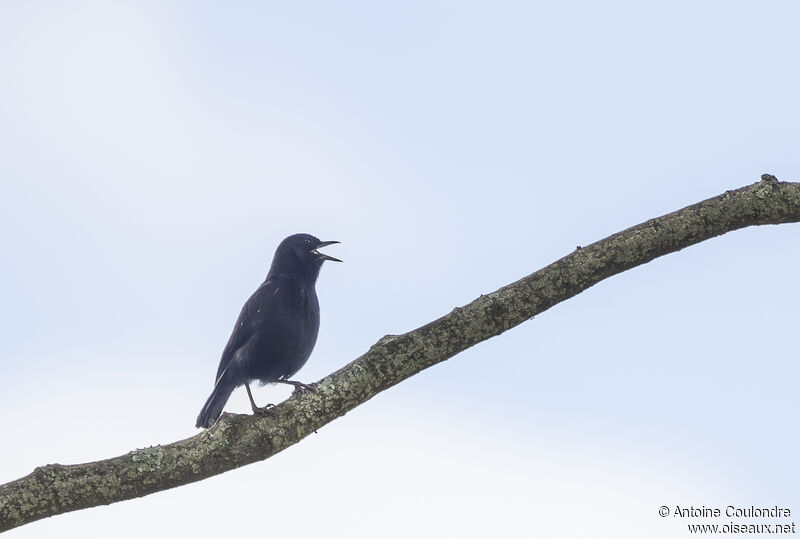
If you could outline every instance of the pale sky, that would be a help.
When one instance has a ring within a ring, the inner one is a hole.
[[[756,181],[764,171],[793,182],[800,176],[800,9],[796,2],[405,2],[398,5],[370,2],[35,2],[0,3],[0,240],[3,440],[0,484],[27,474],[40,464],[86,462],[193,435],[195,418],[212,387],[219,356],[242,304],[263,279],[278,241],[297,231],[343,242],[327,251],[346,262],[324,266],[318,286],[323,320],[316,350],[297,378],[313,382],[359,356],[384,334],[406,332],[618,230]],[[688,523],[726,523],[730,520],[661,518],[659,506],[785,506],[799,516],[797,310],[800,299],[800,228],[796,224],[737,231],[618,275],[516,328],[398,385],[274,458],[202,482],[139,499],[50,518],[7,533],[9,538],[240,536],[288,538],[455,537],[686,537]],[[290,389],[264,387],[255,392],[260,402],[278,402]],[[225,410],[249,413],[245,391],[237,389]]]

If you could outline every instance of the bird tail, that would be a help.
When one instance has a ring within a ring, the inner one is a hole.
[[[215,386],[197,418],[196,427],[209,428],[214,424],[221,414],[225,405],[233,391],[238,385],[231,379],[233,378],[226,369],[219,377]]]

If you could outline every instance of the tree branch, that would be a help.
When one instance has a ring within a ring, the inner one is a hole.
[[[628,229],[581,249],[518,281],[512,283],[407,334],[382,337],[368,352],[321,381],[316,391],[297,393],[274,409],[274,416],[225,414],[214,427],[185,440],[138,450],[110,459],[78,465],[53,464],[36,468],[32,474],[0,486],[0,532],[49,516],[146,495],[196,481],[270,457],[395,384],[482,341],[506,331],[608,277],[721,234],[748,226],[800,222],[800,183],[779,182],[774,176],[763,175],[760,182],[704,201]]]

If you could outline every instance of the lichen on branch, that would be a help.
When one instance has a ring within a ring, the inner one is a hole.
[[[298,392],[267,415],[224,415],[212,428],[182,441],[137,450],[111,459],[75,465],[49,465],[37,468],[32,474],[0,486],[0,532],[49,516],[138,497],[190,483],[267,458],[292,445],[386,389],[486,339],[496,336],[611,276],[705,240],[747,226],[800,222],[800,184],[779,182],[773,175],[763,175],[761,182],[714,197],[666,215],[649,220],[575,251],[538,271],[474,301],[422,327],[402,335],[386,335],[360,357],[322,380],[314,392]]]

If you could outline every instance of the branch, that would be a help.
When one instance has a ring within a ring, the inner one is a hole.
[[[296,393],[267,416],[226,414],[210,429],[175,443],[141,449],[110,459],[78,465],[53,464],[36,468],[32,474],[0,486],[0,532],[52,515],[143,496],[200,480],[271,456],[290,446],[384,390],[488,338],[496,336],[613,275],[700,242],[747,226],[800,222],[800,183],[784,183],[765,173],[759,183],[735,190],[646,222],[580,249],[540,270],[404,335],[385,335],[362,356],[322,380],[315,392]]]

